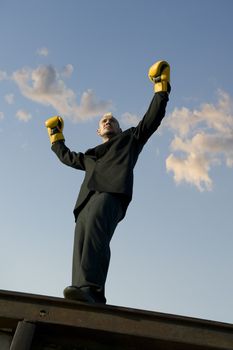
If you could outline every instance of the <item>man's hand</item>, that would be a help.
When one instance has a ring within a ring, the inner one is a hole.
[[[156,92],[165,91],[169,93],[171,89],[170,84],[170,68],[169,64],[165,61],[158,61],[151,66],[148,72],[149,79],[155,84],[154,87],[154,91]]]
[[[64,122],[61,116],[55,116],[50,118],[45,122],[45,126],[47,127],[49,138],[52,145],[55,141],[64,140],[64,136],[62,132],[64,127]]]

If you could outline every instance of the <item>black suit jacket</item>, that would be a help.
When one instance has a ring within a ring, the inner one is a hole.
[[[57,141],[52,145],[52,149],[63,163],[76,169],[85,171],[85,177],[81,187],[80,192],[74,210],[76,220],[79,213],[89,196],[93,191],[106,192],[122,195],[125,199],[126,208],[132,198],[133,182],[133,170],[139,155],[143,147],[149,138],[156,130],[160,124],[165,114],[165,110],[168,99],[168,94],[164,92],[155,93],[146,114],[136,127],[130,128],[112,138],[107,142],[88,150],[84,153],[78,153],[70,151],[63,141]]]

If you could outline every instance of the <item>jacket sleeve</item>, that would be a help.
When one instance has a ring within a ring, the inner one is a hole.
[[[166,106],[168,101],[168,96],[167,92],[157,92],[159,93],[155,93],[153,98],[147,111],[143,118],[135,129],[134,132],[135,136],[142,145],[144,145],[152,134],[155,132],[161,123],[162,120],[165,115]]]
[[[80,152],[78,153],[70,151],[70,150],[65,144],[63,141],[58,141],[54,143],[51,148],[52,150],[57,156],[60,160],[60,161],[66,165],[74,168],[80,170],[85,170],[84,158],[84,154]]]

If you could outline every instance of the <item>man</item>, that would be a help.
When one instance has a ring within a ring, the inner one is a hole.
[[[65,288],[64,293],[64,298],[93,303],[106,303],[105,292],[105,285],[110,259],[110,242],[116,226],[124,218],[128,206],[132,198],[133,178],[133,170],[143,146],[159,126],[164,116],[170,90],[170,67],[166,61],[157,61],[149,70],[149,78],[153,81],[155,93],[148,110],[138,125],[123,132],[118,122],[111,113],[107,113],[101,118],[97,132],[102,139],[103,143],[83,153],[72,152],[64,143],[63,128],[64,123],[61,117],[57,116],[51,118],[46,121],[46,125],[53,150],[58,157],[63,163],[76,169],[85,171],[85,176],[74,210],[76,224],[75,231],[73,256],[72,285]]]

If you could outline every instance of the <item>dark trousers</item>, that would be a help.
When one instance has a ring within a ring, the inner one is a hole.
[[[110,193],[105,193],[95,192],[84,207],[79,214],[76,224],[75,231],[73,257],[72,285],[79,287],[89,287],[95,295],[99,302],[106,302],[104,289],[110,261],[110,242],[117,225],[124,215],[124,205],[120,197]]]

